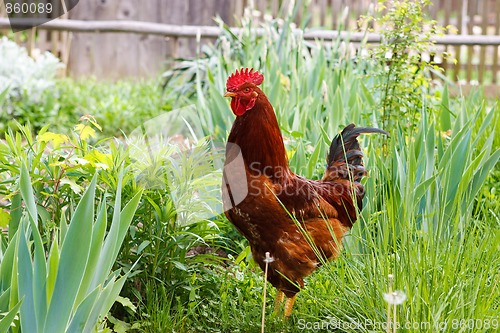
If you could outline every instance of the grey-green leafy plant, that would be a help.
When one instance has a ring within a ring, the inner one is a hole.
[[[5,95],[5,103],[0,103],[2,107],[0,110],[0,132],[4,132],[8,123],[13,119],[17,119],[23,122],[28,120],[40,127],[43,126],[44,121],[51,118],[54,112],[53,107],[54,102],[52,98],[47,98],[46,91],[54,88],[57,71],[65,66],[60,60],[49,52],[46,52],[35,57],[29,56],[26,48],[20,46],[3,36],[0,40],[0,94]],[[22,100],[22,105],[18,102]]]
[[[111,271],[140,200],[142,192],[138,193],[121,209],[121,179],[116,194],[112,221],[108,224],[106,195],[98,206],[96,216],[95,211],[96,200],[95,195],[97,177],[95,175],[74,211],[69,225],[62,217],[59,228],[46,252],[38,227],[39,219],[32,186],[27,167],[22,164],[19,182],[20,191],[11,208],[11,222],[9,226],[9,242],[1,263],[2,298],[9,296],[8,303],[10,312],[3,320],[19,306],[18,323],[10,328],[14,332],[93,332],[112,306],[120,292],[128,273],[120,277],[119,270]]]
[[[7,98],[20,98],[23,96],[33,102],[39,101],[44,90],[54,87],[57,70],[64,67],[60,60],[49,52],[39,55],[36,59],[29,56],[26,48],[20,46],[3,36],[0,40],[0,91],[7,90]]]

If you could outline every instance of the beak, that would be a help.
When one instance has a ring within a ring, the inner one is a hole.
[[[225,93],[224,96],[225,97],[235,97],[237,94],[233,92],[229,92],[229,91]]]

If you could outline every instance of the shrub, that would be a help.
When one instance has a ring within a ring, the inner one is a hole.
[[[388,132],[399,126],[404,129],[412,127],[420,121],[420,111],[433,112],[437,99],[432,95],[431,78],[431,71],[442,71],[434,62],[434,44],[431,37],[443,34],[445,29],[427,17],[426,10],[432,5],[430,0],[420,0],[416,1],[404,0],[401,1],[380,1],[376,8],[377,13],[386,12],[381,17],[365,16],[360,20],[360,26],[371,26],[376,25],[381,36],[381,43],[374,47],[368,48],[366,54],[363,58],[367,63],[369,69],[365,78],[373,82],[370,89],[379,102],[377,106],[379,109],[381,124]],[[368,30],[373,32],[373,27]]]

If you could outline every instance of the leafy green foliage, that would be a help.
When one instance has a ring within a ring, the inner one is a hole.
[[[427,18],[426,11],[431,5],[431,0],[380,1],[376,9],[378,13],[385,12],[382,17],[364,16],[360,21],[360,26],[372,26],[376,24],[381,35],[381,43],[374,47],[368,49],[364,60],[369,64],[370,70],[366,76],[367,80],[376,80],[371,89],[378,96],[382,127],[391,132],[399,126],[404,129],[418,123],[423,107],[428,112],[432,112],[435,99],[431,94],[431,70],[440,71],[439,67],[434,63],[434,43],[430,40],[434,36],[443,34],[444,28],[437,25],[436,21]]]
[[[81,116],[92,115],[102,127],[102,132],[98,133],[100,138],[113,136],[120,137],[127,135],[144,123],[143,122],[172,109],[171,102],[162,96],[160,83],[156,81],[121,81],[111,84],[104,82],[99,82],[94,79],[86,79],[81,81],[67,80],[61,80],[57,82],[56,88],[51,93],[58,102],[55,108],[57,117],[50,120],[54,129],[61,132],[65,131],[78,121]]]
[[[368,161],[371,165],[371,176],[366,183],[367,191],[372,199],[367,201],[361,220],[346,240],[346,251],[344,257],[325,274],[330,277],[334,285],[346,286],[337,292],[339,301],[327,305],[327,314],[347,323],[354,318],[365,318],[372,322],[385,323],[384,304],[380,294],[386,290],[388,273],[395,275],[396,288],[404,291],[409,298],[397,311],[401,322],[429,323],[430,327],[419,331],[435,331],[443,322],[448,324],[448,331],[453,331],[452,324],[457,318],[475,318],[485,323],[496,318],[495,310],[498,306],[498,292],[486,276],[494,276],[500,262],[490,248],[496,241],[500,220],[493,215],[483,219],[472,210],[477,194],[476,185],[484,182],[483,175],[488,174],[496,165],[500,156],[500,150],[492,146],[492,133],[498,130],[495,125],[498,121],[496,106],[489,110],[474,108],[461,113],[451,134],[435,132],[435,121],[424,116],[410,142],[402,136],[392,139],[387,157],[380,157],[373,147],[369,151]],[[459,304],[471,294],[475,294],[484,300],[484,304],[464,307]],[[352,299],[358,295],[366,295],[363,302],[353,304]]]
[[[112,178],[111,189],[116,189],[118,178],[119,159],[116,165],[109,155],[101,152],[90,145],[91,133],[99,129],[94,125],[95,121],[88,117],[83,117],[70,136],[48,131],[48,126],[43,127],[35,137],[29,126],[17,125],[21,132],[9,131],[4,141],[0,142],[0,164],[1,178],[0,192],[6,200],[10,200],[17,193],[15,185],[21,170],[20,166],[29,161],[29,167],[30,175],[33,180],[34,193],[36,197],[36,208],[40,216],[40,231],[45,239],[50,239],[53,229],[59,225],[62,217],[61,212],[78,201],[83,191],[94,174],[99,170],[105,170],[102,175]],[[70,217],[70,211],[68,211],[65,217]],[[105,190],[101,186],[100,190],[103,194]]]
[[[18,317],[18,312],[22,302],[18,300],[16,289],[17,287],[17,277],[12,275],[12,271],[17,269],[17,263],[15,259],[17,248],[17,238],[13,239],[7,243],[4,235],[0,233],[0,314],[0,332],[4,333],[8,332],[11,326],[14,326],[14,322]],[[17,217],[13,213],[15,221],[18,223]],[[11,221],[11,225],[15,224]]]
[[[134,82],[130,81],[120,81],[114,84],[104,83],[90,78],[78,81],[66,79],[53,80],[51,89],[44,89],[36,100],[23,97],[9,98],[3,97],[0,87],[0,104],[4,110],[0,115],[0,134],[2,138],[8,130],[17,128],[19,124],[29,126],[30,130],[37,132],[49,123],[52,131],[66,134],[82,116],[91,115],[104,127],[98,133],[99,138],[112,137],[110,136],[121,137],[131,132],[142,124],[146,120],[172,109],[171,102],[162,95],[159,83],[155,81]],[[3,94],[7,93],[6,89]]]

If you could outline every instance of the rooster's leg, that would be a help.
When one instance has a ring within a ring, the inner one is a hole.
[[[291,297],[286,299],[285,305],[285,309],[284,314],[287,319],[291,314],[294,303],[296,299],[296,295],[295,295]]]
[[[274,308],[274,312],[276,312],[276,314],[279,310],[282,302],[284,298],[284,294],[283,291],[279,290],[278,289],[275,299]]]

